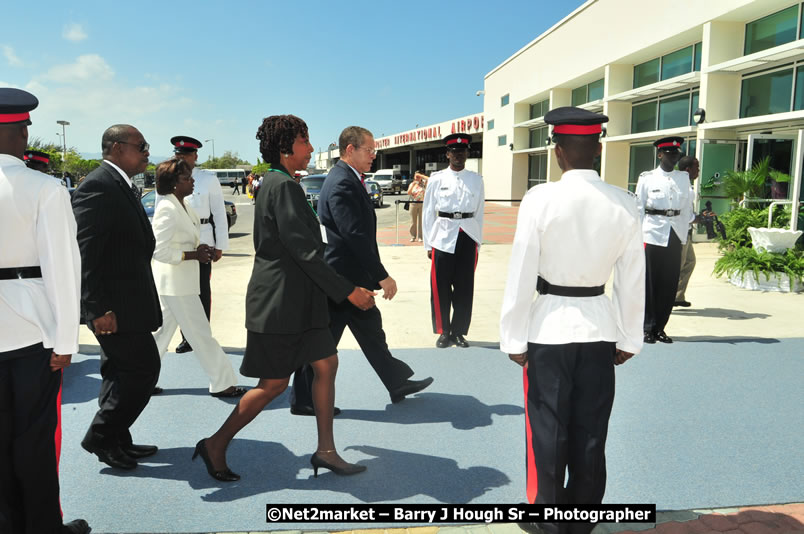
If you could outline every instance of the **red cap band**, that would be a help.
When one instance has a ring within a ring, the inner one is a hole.
[[[673,147],[678,148],[680,147],[680,144],[674,141],[663,143],[657,145],[657,148]]]
[[[447,140],[446,145],[457,144],[469,144],[469,140],[462,138],[457,138],[455,139]]]
[[[28,160],[34,160],[39,161],[45,163],[49,163],[49,158],[44,157],[42,156],[32,155],[30,156],[26,156],[25,159]]]
[[[179,142],[174,145],[178,148],[192,148],[197,149],[200,147],[199,146],[193,143],[186,141],[182,142]]]
[[[563,124],[554,126],[553,131],[554,134],[576,135],[587,135],[600,134],[602,130],[601,124],[589,125],[583,125]]]
[[[0,123],[12,123],[24,121],[30,119],[30,114],[27,112],[23,113],[13,114],[0,114]]]

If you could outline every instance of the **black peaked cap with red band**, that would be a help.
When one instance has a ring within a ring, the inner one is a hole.
[[[198,140],[188,136],[174,136],[170,141],[174,148],[174,153],[188,153],[195,152],[204,145]]]
[[[684,142],[684,138],[675,136],[672,136],[659,139],[653,143],[654,147],[661,151],[671,152],[676,151],[681,151],[681,146]]]
[[[50,159],[50,155],[45,152],[34,150],[25,150],[23,159],[26,161],[30,160],[37,161],[47,164],[49,164]]]
[[[33,95],[25,91],[14,88],[0,88],[0,124],[7,124],[23,122],[30,124],[30,111],[34,109],[38,106],[38,99]]]
[[[574,107],[566,106],[550,110],[544,117],[545,123],[553,126],[552,134],[563,135],[600,135],[602,131],[602,124],[608,122],[609,118],[605,115]]]
[[[454,133],[456,134],[451,134],[445,137],[443,140],[447,149],[463,149],[461,148],[469,149],[471,141],[471,136],[467,134],[463,133]]]

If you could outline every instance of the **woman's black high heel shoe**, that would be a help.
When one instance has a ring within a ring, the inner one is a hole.
[[[354,475],[362,472],[366,470],[366,466],[357,464],[347,464],[349,467],[339,467],[330,463],[318,456],[318,451],[312,455],[310,461],[314,469],[314,477],[317,477],[317,472],[319,468],[326,468],[338,475],[345,476]],[[334,450],[330,451],[321,451],[324,452],[334,452]]]
[[[219,471],[215,471],[213,467],[206,448],[205,439],[201,439],[197,444],[191,460],[195,460],[196,457],[200,455],[205,464],[207,470],[210,476],[217,480],[225,482],[231,482],[239,480],[240,476],[232,471],[227,467],[226,469]]]

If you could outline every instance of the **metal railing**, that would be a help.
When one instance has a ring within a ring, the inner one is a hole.
[[[772,228],[772,220],[774,207],[777,205],[793,204],[793,200],[765,199],[757,198],[745,198],[739,202],[738,206],[741,208],[745,208],[747,203],[769,203],[768,224],[767,228]]]

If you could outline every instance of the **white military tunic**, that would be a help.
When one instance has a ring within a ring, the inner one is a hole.
[[[682,244],[686,243],[690,223],[694,218],[690,209],[692,202],[689,176],[687,172],[674,170],[667,172],[659,168],[641,174],[637,184],[636,191],[640,216],[642,223],[643,239],[645,243],[664,247],[668,245],[671,228],[675,232]],[[682,211],[680,215],[673,216],[646,214],[646,209],[671,210],[677,210]]]
[[[450,253],[454,253],[459,231],[463,230],[479,246],[482,242],[483,213],[485,196],[482,176],[466,169],[457,172],[447,168],[431,175],[427,185],[423,205],[423,244],[428,251],[433,248]],[[438,217],[438,211],[452,213],[474,213],[471,218],[454,219]]]
[[[507,354],[521,354],[527,351],[528,342],[542,344],[561,344],[606,341],[616,342],[617,349],[637,354],[643,346],[643,319],[645,300],[645,260],[637,208],[633,197],[626,191],[603,182],[595,170],[572,170],[564,173],[560,181],[538,185],[528,191],[521,203],[511,256],[500,321],[500,349]],[[552,285],[586,287],[605,285],[614,270],[612,296],[572,297],[541,295],[534,299],[539,274]]]
[[[78,331],[80,320],[80,295],[81,273],[80,254],[77,243],[77,227],[67,191],[58,181],[42,173],[27,168],[22,160],[6,154],[0,155],[0,268],[41,266],[42,278],[11,280],[0,280],[0,352],[5,352],[39,343],[59,354],[75,354],[78,350]]]

